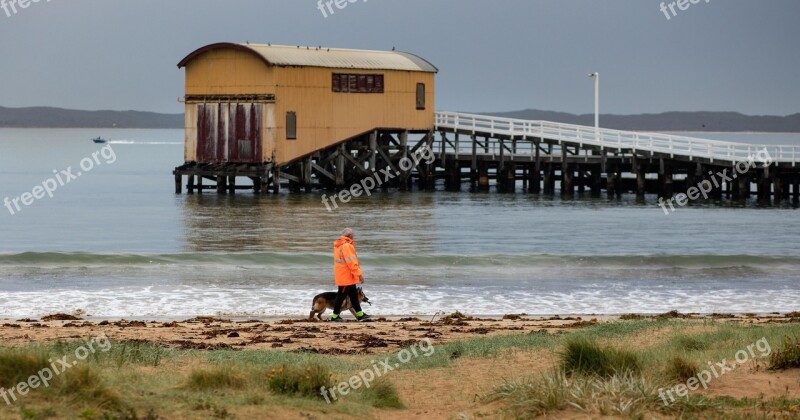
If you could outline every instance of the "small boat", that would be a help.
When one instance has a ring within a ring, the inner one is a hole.
[[[108,140],[102,138],[102,137],[98,137],[91,140],[95,143],[102,144],[109,142],[108,141]]]

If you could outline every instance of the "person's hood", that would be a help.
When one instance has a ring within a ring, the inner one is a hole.
[[[354,243],[353,239],[345,236],[341,236],[339,239],[334,242],[334,246],[336,247],[340,247],[342,245],[346,243],[354,244]]]

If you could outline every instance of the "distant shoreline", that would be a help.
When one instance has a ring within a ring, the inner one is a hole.
[[[752,116],[734,112],[665,112],[656,114],[642,114],[628,115],[602,114],[600,121],[603,128],[640,132],[713,133],[779,134],[793,134],[800,133],[800,113],[783,116]],[[10,108],[0,106],[0,128],[35,129],[184,129],[184,113],[171,114],[140,111],[117,111],[109,110],[89,111],[47,107]],[[520,111],[500,112],[481,112],[480,115],[489,115],[510,118],[548,121],[589,126],[594,124],[594,115],[525,109]]]
[[[0,129],[33,130],[184,130],[184,127],[93,127],[50,127],[44,126],[40,127],[22,126],[4,126],[0,125]],[[621,130],[639,133],[673,133],[681,135],[686,134],[740,134],[769,135],[800,135],[800,131],[794,132],[753,131],[692,131],[670,130]]]

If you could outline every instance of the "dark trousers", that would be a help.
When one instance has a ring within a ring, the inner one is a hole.
[[[362,311],[358,297],[357,285],[351,285],[349,286],[339,286],[338,289],[336,299],[334,303],[334,307],[333,314],[339,315],[341,311],[341,308],[346,298],[350,297],[349,298],[351,305],[357,313]]]

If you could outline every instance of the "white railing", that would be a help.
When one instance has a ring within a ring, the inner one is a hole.
[[[635,152],[655,154],[655,153],[694,158],[704,158],[733,164],[753,157],[765,149],[774,162],[789,163],[795,166],[800,158],[800,146],[786,145],[763,145],[739,143],[655,133],[624,131],[544,121],[515,119],[463,113],[437,112],[435,116],[436,129],[449,129],[493,136],[500,135],[521,139],[527,137],[536,137],[582,145],[590,145],[612,150],[631,150]]]

